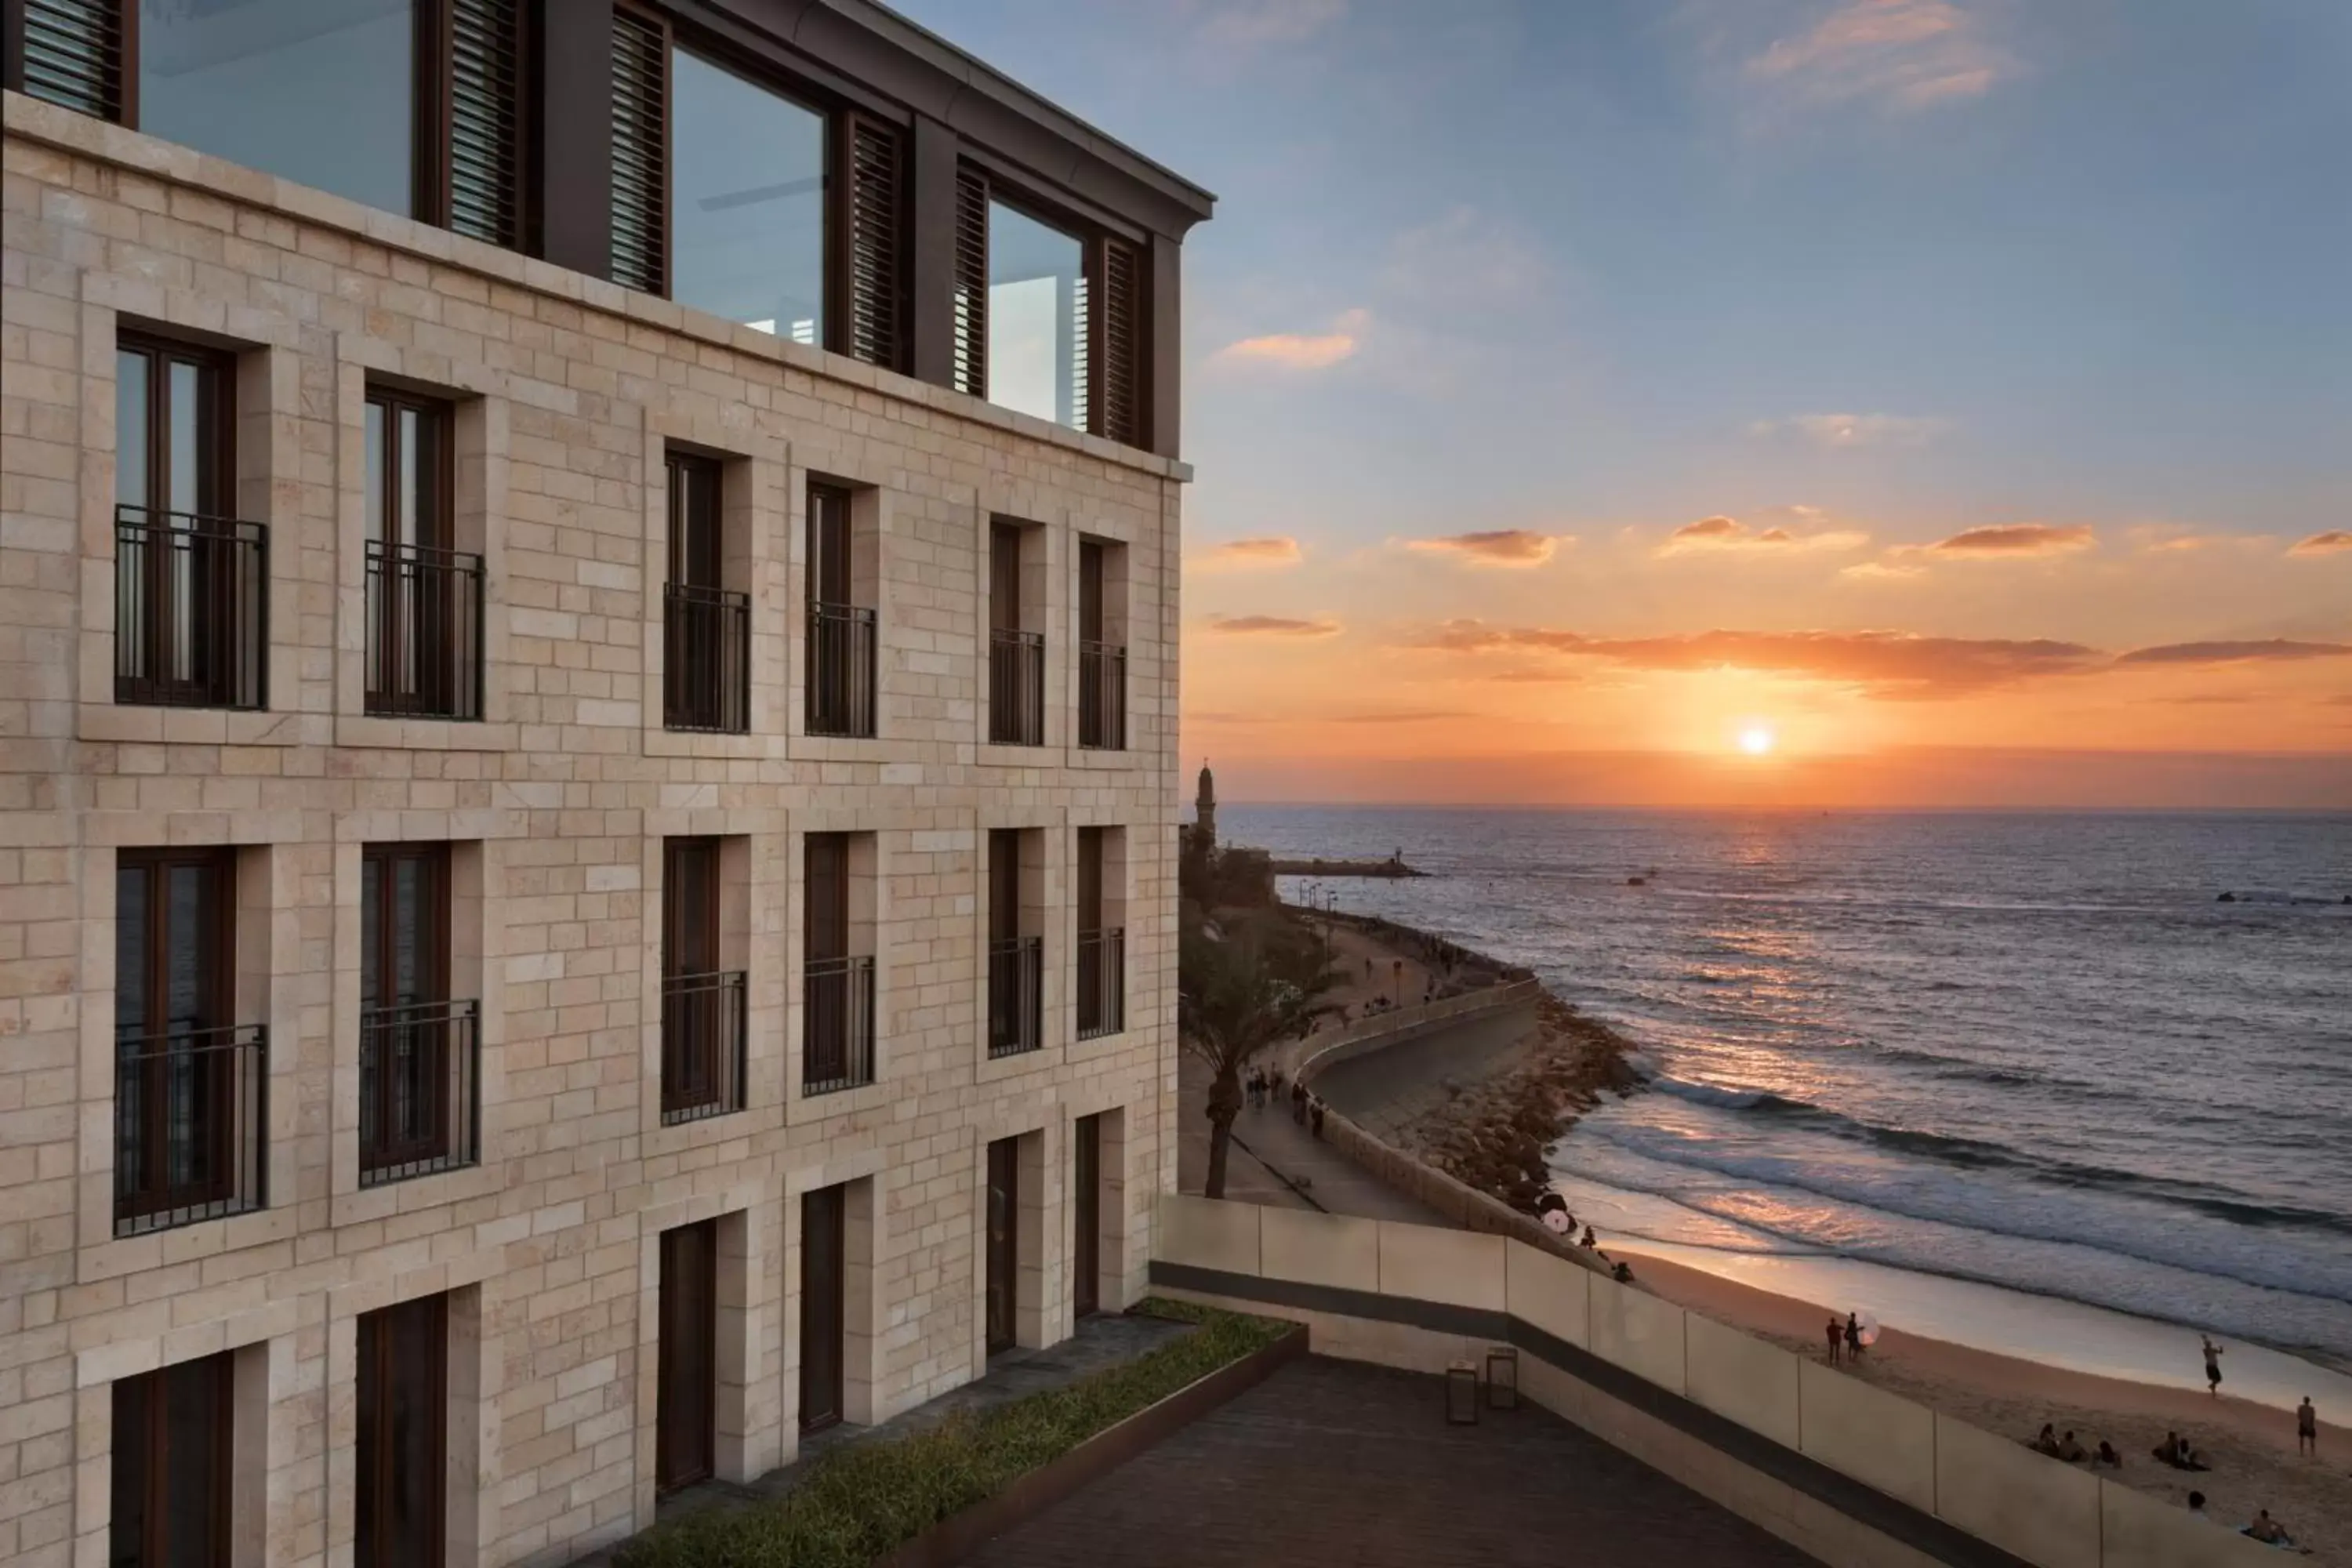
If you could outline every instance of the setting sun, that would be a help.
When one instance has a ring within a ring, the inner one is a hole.
[[[1753,724],[1743,729],[1738,735],[1738,745],[1742,752],[1752,756],[1763,756],[1772,752],[1776,743],[1776,735],[1769,726]]]

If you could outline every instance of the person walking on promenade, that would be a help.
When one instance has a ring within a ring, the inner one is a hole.
[[[1310,1115],[1313,1136],[1318,1141],[1322,1138],[1325,1121],[1325,1107],[1318,1098],[1311,1100]]]
[[[2296,1426],[2299,1454],[2307,1453],[2315,1458],[2317,1425],[2315,1407],[2307,1394],[2296,1409]]]
[[[2218,1386],[2222,1377],[2218,1360],[2223,1352],[2224,1347],[2212,1342],[2210,1338],[2200,1334],[2200,1344],[2203,1355],[2205,1378],[2209,1384],[2209,1394],[2218,1397]]]
[[[1294,1122],[1303,1126],[1307,1120],[1307,1095],[1303,1083],[1294,1082],[1292,1086],[1292,1111]]]
[[[1828,1364],[1836,1365],[1839,1362],[1843,1328],[1832,1315],[1827,1321],[1825,1330]]]

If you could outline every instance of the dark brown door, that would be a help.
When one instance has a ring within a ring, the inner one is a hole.
[[[720,1094],[724,1021],[710,981],[719,969],[719,843],[715,837],[666,838],[662,959],[665,980],[662,1104],[666,1113],[709,1103]]]
[[[805,957],[813,961],[849,957],[849,844],[847,834],[812,834],[805,840],[806,909],[804,924]]]
[[[1009,1138],[991,1142],[987,1155],[985,1332],[987,1352],[992,1354],[1012,1347],[1015,1343],[1018,1266],[1018,1138]]]
[[[232,1450],[233,1353],[223,1353],[117,1382],[113,1386],[111,1509],[108,1568],[226,1568],[229,1562],[230,1459]]]
[[[717,1222],[713,1220],[667,1230],[661,1235],[657,1363],[656,1479],[660,1490],[671,1490],[711,1477],[715,1468]]]
[[[446,1465],[446,1296],[434,1295],[362,1315],[358,1321],[358,1413],[356,1482],[357,1568],[440,1568],[446,1536],[445,1482]]]
[[[678,584],[714,590],[723,585],[722,515],[720,501],[722,469],[719,462],[698,456],[672,452],[667,457],[669,582]]]
[[[117,870],[118,1215],[126,1218],[226,1198],[235,1180],[236,1053],[223,1031],[230,1025],[234,978],[234,850],[205,849],[121,851]]]
[[[802,1280],[799,1423],[803,1431],[831,1426],[843,1418],[845,1318],[845,1187],[836,1185],[807,1192],[803,1198]]]
[[[807,491],[808,561],[808,598],[828,605],[847,606],[852,601],[850,498],[846,492],[834,487],[812,483]]]
[[[1074,1315],[1083,1318],[1099,1310],[1100,1228],[1100,1116],[1078,1118],[1074,1126],[1073,1187],[1074,1228],[1072,1256]]]

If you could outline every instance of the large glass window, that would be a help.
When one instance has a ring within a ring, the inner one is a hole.
[[[671,55],[673,226],[671,297],[678,302],[814,347],[824,342],[826,123],[824,116],[681,49]]]
[[[138,123],[148,132],[376,207],[406,214],[413,207],[415,0],[141,0],[138,25]]]
[[[1082,240],[993,199],[989,203],[986,396],[992,403],[1076,428],[1087,427],[1087,289]]]

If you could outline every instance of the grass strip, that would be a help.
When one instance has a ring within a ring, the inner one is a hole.
[[[1276,1341],[1295,1325],[1154,1297],[1135,1311],[1195,1324],[1193,1332],[1068,1385],[983,1411],[958,1411],[931,1427],[898,1438],[876,1438],[845,1445],[821,1456],[803,1483],[780,1500],[743,1509],[699,1512],[642,1534],[620,1550],[619,1568],[860,1568],[951,1516],[996,1496],[1019,1479],[1158,1401]]]

